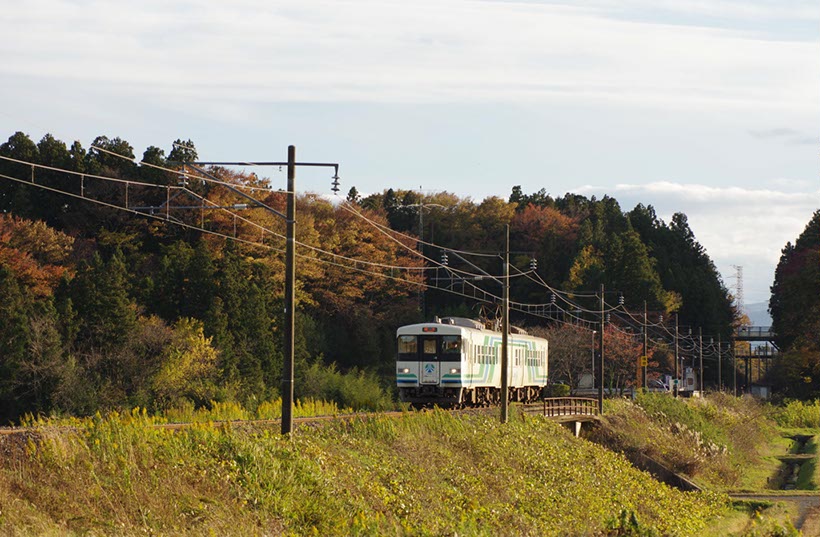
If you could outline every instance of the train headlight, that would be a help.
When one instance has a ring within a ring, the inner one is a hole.
[[[410,372],[410,369],[408,368],[402,368],[404,369],[399,369],[398,373],[406,374]]]
[[[461,370],[457,368],[451,368],[449,372],[451,374],[460,374],[461,372]]]

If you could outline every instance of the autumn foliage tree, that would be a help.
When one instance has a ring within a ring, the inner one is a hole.
[[[211,166],[206,178],[186,165],[198,157],[193,142],[180,138],[169,148],[147,147],[136,166],[137,150],[117,136],[98,136],[87,149],[75,141],[70,146],[48,134],[37,143],[19,131],[0,146],[0,155],[22,162],[0,159],[0,173],[20,181],[0,180],[0,418],[10,420],[26,412],[65,412],[81,414],[136,405],[158,409],[185,402],[207,406],[209,399],[238,401],[251,406],[279,394],[283,356],[285,221],[270,210],[284,213],[287,197],[266,178],[251,172]],[[347,200],[335,204],[318,194],[297,195],[296,370],[299,379],[324,385],[347,384],[346,373],[355,371],[354,388],[379,377],[385,390],[394,386],[395,328],[445,313],[474,317],[481,305],[493,310],[495,304],[466,296],[472,287],[489,296],[500,295],[499,281],[486,275],[500,274],[509,225],[514,301],[543,304],[551,300],[545,282],[590,298],[601,284],[623,293],[628,308],[646,301],[656,310],[680,310],[682,324],[711,323],[717,332],[730,326],[732,314],[726,290],[681,214],[665,225],[645,206],[626,214],[612,197],[597,199],[570,193],[555,199],[543,189],[529,195],[516,188],[508,200],[495,196],[476,201],[447,192],[425,193],[394,188],[361,197],[353,186]],[[589,362],[589,331],[551,327],[552,370],[574,383]],[[607,333],[607,358],[613,365],[607,381],[617,388],[628,386],[636,353],[628,338]],[[141,216],[96,202],[127,203],[130,208],[145,207]],[[517,313],[517,324],[551,324],[542,316],[528,319]],[[455,273],[437,265],[448,250]],[[258,202],[236,194],[237,188]],[[316,394],[315,385],[301,393]]]

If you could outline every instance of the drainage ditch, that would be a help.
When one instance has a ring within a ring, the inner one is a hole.
[[[785,490],[797,490],[801,472],[805,469],[808,470],[810,465],[805,464],[815,459],[815,455],[807,452],[808,443],[812,436],[806,435],[796,435],[790,438],[794,441],[790,454],[779,458],[782,464],[777,476],[770,484],[770,489]]]

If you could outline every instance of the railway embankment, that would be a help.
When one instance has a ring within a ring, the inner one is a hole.
[[[717,393],[703,399],[675,399],[661,395],[644,394],[634,402],[624,400],[608,402],[608,409],[598,426],[590,431],[586,438],[623,454],[637,466],[648,471],[664,482],[681,489],[719,490],[729,494],[740,511],[749,511],[752,515],[745,526],[740,525],[725,533],[740,535],[753,530],[762,515],[780,522],[773,523],[785,531],[792,525],[807,535],[820,535],[820,505],[817,442],[820,432],[820,405],[794,402],[781,406],[768,405],[751,398],[736,398]]]
[[[778,429],[749,402],[731,402],[739,407],[721,411],[719,402],[686,402],[687,408],[649,398],[633,402],[609,401],[594,443],[578,437],[542,416],[529,415],[512,408],[510,423],[501,426],[496,410],[456,413],[433,411],[348,417],[322,421],[320,426],[298,426],[289,438],[280,437],[276,423],[241,424],[208,420],[183,428],[156,427],[162,421],[139,411],[63,422],[41,421],[17,433],[0,435],[0,534],[189,535],[679,535],[745,535],[752,526],[757,535],[789,534],[789,504],[751,497],[735,501],[729,499],[735,488],[752,488],[752,481],[737,464],[778,458],[757,443]],[[684,492],[659,481],[628,462],[629,450],[651,454],[701,487],[702,491]],[[719,431],[753,417],[758,421],[753,430],[722,437]],[[811,523],[809,504],[801,521]],[[784,437],[786,452],[795,442]],[[619,442],[600,446],[610,436]],[[702,424],[720,425],[713,431]],[[226,419],[224,411],[212,417]]]
[[[620,531],[653,531],[658,534],[698,535],[727,510],[728,498],[720,493],[682,493],[635,469],[623,456],[574,436],[548,419],[513,412],[509,423],[501,426],[495,414],[431,411],[330,421],[316,427],[299,427],[286,439],[270,428],[207,423],[175,430],[155,427],[155,420],[140,412],[74,421],[71,428],[54,428],[47,423],[0,439],[0,534],[191,535],[213,534],[226,535],[561,535],[616,534]]]

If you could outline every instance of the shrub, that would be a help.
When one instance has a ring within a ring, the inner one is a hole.
[[[314,364],[303,373],[303,377],[296,385],[296,396],[300,399],[305,400],[314,399],[334,402],[341,407],[348,407],[354,410],[367,410],[374,411],[392,409],[396,406],[389,394],[382,388],[376,375],[355,368],[346,373],[339,372],[335,364],[328,365]]]
[[[815,428],[820,427],[820,399],[811,402],[807,402],[796,400],[786,401],[782,406],[773,408],[772,415],[779,425],[786,427],[799,428]]]

